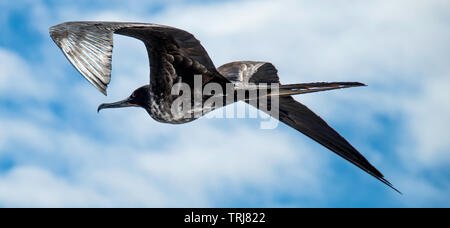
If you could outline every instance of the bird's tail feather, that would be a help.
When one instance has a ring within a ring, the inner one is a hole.
[[[304,94],[325,91],[355,87],[367,86],[365,84],[357,82],[321,82],[319,83],[306,83],[300,84],[282,85],[279,87],[279,91],[277,95],[277,93],[271,93],[271,96],[286,96]]]
[[[341,89],[355,87],[367,86],[365,84],[357,82],[320,82],[318,83],[306,83],[298,84],[280,85],[276,85],[276,91],[272,85],[264,85],[260,84],[248,85],[244,87],[240,88],[236,88],[236,91],[241,90],[271,90],[264,96],[268,97],[275,96],[283,96],[281,97],[287,96],[305,94],[325,91]],[[261,96],[258,96],[257,99],[261,98]]]

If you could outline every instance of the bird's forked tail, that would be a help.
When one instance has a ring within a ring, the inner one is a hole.
[[[357,82],[320,82],[318,83],[305,83],[299,84],[279,85],[275,86],[277,87],[275,91],[273,86],[269,84],[269,85],[258,84],[250,85],[240,88],[235,88],[238,90],[242,89],[243,90],[262,90],[266,89],[271,91],[265,96],[287,96],[305,94],[325,91],[341,89],[355,87],[367,86],[365,84]]]

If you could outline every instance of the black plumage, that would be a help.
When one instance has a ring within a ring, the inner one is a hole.
[[[302,104],[293,99],[292,95],[361,86],[365,84],[355,82],[311,83],[288,85],[281,85],[276,68],[271,63],[246,61],[228,63],[220,67],[216,68],[205,49],[193,35],[180,29],[162,25],[137,23],[101,22],[68,22],[50,28],[50,35],[76,69],[90,82],[104,94],[111,78],[111,61],[113,42],[113,34],[119,34],[136,38],[144,42],[147,49],[150,63],[150,83],[135,90],[129,98],[119,102],[100,105],[98,110],[133,106],[144,108],[156,120],[163,123],[180,124],[192,121],[215,109],[213,108],[206,110],[204,106],[206,101],[212,97],[219,96],[223,99],[223,106],[240,100],[235,98],[237,91],[242,90],[261,89],[266,84],[278,84],[278,92],[270,91],[268,97],[276,96],[279,100],[279,115],[275,118],[304,134],[355,165],[397,191],[383,176],[377,169],[373,166],[349,143],[322,119]],[[182,82],[191,87],[191,107],[200,107],[200,115],[175,116],[172,109],[174,103],[181,95],[172,93],[175,84]],[[202,90],[207,84],[215,83],[222,88],[223,94],[201,94],[200,104],[196,104],[195,75],[201,75],[201,84]],[[260,108],[258,103],[252,103],[249,97],[244,97],[243,101]],[[229,84],[233,84],[233,91],[226,90]],[[267,99],[269,107],[271,99]],[[235,99],[228,99],[231,95]]]

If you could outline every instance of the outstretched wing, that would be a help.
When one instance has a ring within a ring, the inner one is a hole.
[[[67,58],[80,73],[99,90],[106,95],[106,90],[111,78],[111,61],[113,45],[113,34],[120,34],[137,38],[143,41],[147,47],[150,60],[151,72],[151,85],[163,92],[172,87],[174,81],[182,80],[189,83],[193,80],[193,76],[197,74],[203,75],[204,83],[212,81],[217,82],[227,82],[228,80],[221,76],[217,71],[213,63],[205,50],[197,39],[191,34],[182,30],[162,25],[142,23],[96,22],[67,22],[50,28],[50,35],[55,42],[61,49]]]
[[[279,99],[279,120],[309,137],[363,170],[390,187],[397,191],[383,176],[375,167],[368,162],[366,158],[357,151],[351,144],[332,128],[321,118],[304,105],[298,102],[291,96],[281,96]],[[271,63],[257,62],[235,62],[224,65],[218,68],[219,72],[233,82],[245,84],[252,83],[279,83],[279,77],[276,69]],[[270,105],[270,98],[267,103]],[[316,86],[319,84],[311,84]]]
[[[298,102],[290,96],[286,97],[280,97],[279,104],[280,109],[279,120],[293,128],[301,132],[327,148],[363,170],[390,187],[396,191],[399,192],[391,183],[384,178],[383,174],[379,171],[362,155],[344,138],[332,128],[321,118],[304,105]]]

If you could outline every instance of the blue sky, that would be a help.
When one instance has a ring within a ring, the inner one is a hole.
[[[450,142],[447,135],[450,122],[450,33],[449,2],[436,0],[362,1],[264,1],[128,1],[31,1],[24,0],[0,2],[0,24],[2,31],[0,38],[0,206],[7,207],[448,207],[450,203]],[[204,118],[186,125],[174,126],[156,123],[141,109],[118,110],[96,113],[97,104],[125,98],[136,88],[148,82],[148,61],[145,49],[138,40],[115,36],[112,81],[106,98],[76,72],[48,36],[48,27],[62,22],[80,20],[131,21],[159,23],[186,29],[200,39],[217,66],[236,60],[268,61],[277,65],[282,83],[326,81],[362,81],[370,87],[305,95],[296,97],[325,119],[367,157],[404,195],[399,195],[374,179],[301,134],[283,125],[274,130],[259,130],[259,120],[243,119],[221,120]]]

